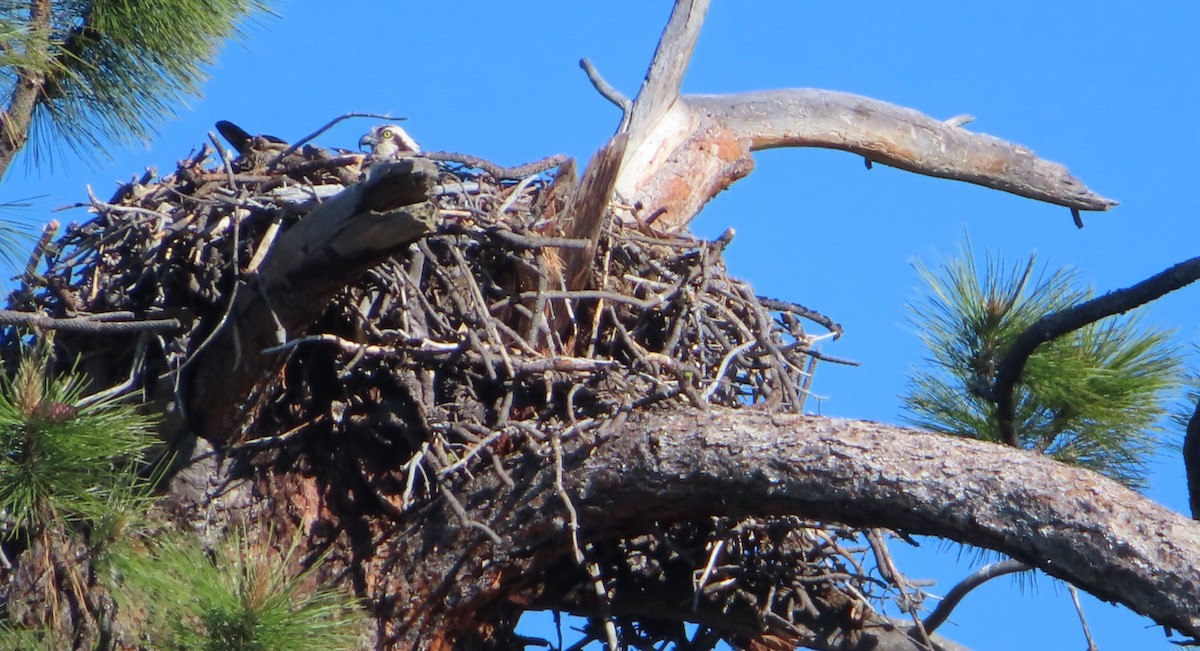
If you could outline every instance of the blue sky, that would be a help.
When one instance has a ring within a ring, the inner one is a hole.
[[[727,253],[730,270],[754,283],[761,294],[794,300],[830,315],[845,326],[846,336],[825,350],[864,363],[858,370],[823,365],[815,381],[824,414],[897,422],[906,373],[922,357],[920,342],[905,321],[903,302],[916,296],[915,256],[934,263],[969,236],[977,251],[990,250],[1014,261],[1036,251],[1045,264],[1074,266],[1100,291],[1123,287],[1196,254],[1200,231],[1191,191],[1200,165],[1200,71],[1200,2],[1018,1],[1004,3],[788,2],[715,0],[683,88],[688,93],[721,93],[781,87],[819,87],[854,92],[918,109],[941,119],[965,112],[977,117],[969,128],[1019,143],[1067,166],[1094,189],[1122,203],[1108,214],[1083,213],[1087,228],[1077,231],[1067,210],[968,185],[926,178],[878,166],[867,172],[859,157],[817,149],[760,153],[755,172],[713,201],[693,228],[712,238],[731,225],[739,233]],[[278,17],[261,17],[246,27],[246,38],[225,48],[202,97],[183,107],[148,148],[112,149],[113,160],[90,165],[63,155],[50,169],[9,171],[0,200],[42,197],[19,217],[37,225],[51,218],[50,208],[85,200],[87,183],[102,197],[148,165],[168,173],[222,118],[294,141],[346,111],[385,112],[410,118],[405,127],[427,149],[469,152],[511,165],[562,152],[584,160],[613,132],[620,115],[590,87],[576,62],[587,55],[613,85],[634,96],[672,3],[626,0],[587,3],[323,1],[296,0],[275,4]],[[1067,592],[1044,576],[1022,592],[1002,578],[973,593],[942,632],[974,649],[1085,647]],[[1100,648],[1172,648],[1150,621],[1088,598],[1085,611]],[[943,591],[973,567],[970,556],[930,541],[922,551],[901,557],[910,576],[938,578]],[[1180,343],[1200,341],[1197,287],[1160,300],[1144,314],[1149,323],[1178,328]],[[1149,495],[1176,510],[1186,511],[1182,464],[1169,448],[1156,463]],[[345,122],[317,143],[352,149],[373,120]],[[63,221],[87,219],[83,210],[52,215]]]

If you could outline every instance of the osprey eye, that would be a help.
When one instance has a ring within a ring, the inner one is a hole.
[[[382,139],[391,139],[394,135],[393,131],[389,129],[385,129],[381,134]]]

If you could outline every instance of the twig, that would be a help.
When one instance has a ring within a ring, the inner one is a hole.
[[[87,406],[101,403],[114,397],[122,395],[131,388],[136,386],[136,381],[143,367],[147,345],[146,341],[147,337],[143,334],[138,339],[130,366],[130,372],[126,379],[119,384],[83,397],[74,403],[75,408],[81,409]]]
[[[857,361],[825,354],[818,350],[804,347],[800,347],[798,352],[811,358],[838,364],[855,367],[861,366],[861,362]]]
[[[1082,628],[1087,644],[1088,651],[1099,651],[1095,643],[1091,634],[1082,605],[1080,601],[1077,588],[1073,585],[1067,582],[1067,587],[1070,593],[1079,617]]]
[[[474,529],[483,533],[497,546],[503,546],[503,541],[497,533],[485,524],[472,520],[467,513],[463,506],[448,488],[444,485],[439,483],[438,486],[441,494],[458,518],[462,526]]]
[[[415,487],[415,482],[416,472],[421,471],[424,475],[424,459],[429,450],[429,445],[428,441],[423,441],[420,448],[405,464],[406,474],[405,488],[402,494],[401,505],[401,510],[405,510],[412,504],[412,497]],[[428,485],[429,480],[428,476],[425,476],[425,480]]]
[[[824,327],[835,335],[835,340],[841,337],[844,333],[843,327],[826,315],[796,303],[767,297],[759,296],[758,300],[766,309],[788,312],[812,321]]]
[[[496,209],[495,214],[498,217],[502,217],[515,202],[528,186],[538,178],[537,174],[523,177],[518,184],[509,192],[507,197],[503,201]]]
[[[699,579],[696,583],[693,595],[692,608],[693,612],[698,612],[700,599],[711,575],[714,567],[724,548],[726,540],[722,539],[714,543],[710,552],[708,559]]]
[[[602,96],[622,110],[622,119],[617,132],[624,131],[628,126],[633,107],[633,101],[609,84],[600,74],[588,58],[584,57],[579,62],[580,66],[586,73],[591,83]]]
[[[1019,561],[1010,559],[984,566],[962,580],[950,590],[937,606],[925,619],[922,623],[925,631],[931,634],[941,626],[949,617],[954,609],[970,591],[989,580],[1009,574],[1030,570],[1031,566]],[[914,628],[910,633],[916,632]]]
[[[45,255],[59,227],[59,222],[56,220],[52,220],[44,226],[42,234],[36,244],[25,267],[23,277],[27,286],[34,277],[35,277],[38,263]]]
[[[734,357],[752,348],[758,342],[755,340],[750,340],[730,350],[723,358],[717,370],[713,375],[713,380],[707,388],[701,394],[701,398],[708,403],[719,387],[730,364]]]
[[[456,163],[479,169],[490,174],[495,180],[514,180],[521,179],[547,171],[564,163],[568,157],[560,154],[551,156],[518,166],[512,167],[504,167],[480,157],[458,152],[430,151],[421,153],[420,156],[431,160]]]
[[[268,253],[278,234],[282,223],[282,218],[277,216],[270,224],[257,245],[244,273],[250,275],[255,274]]]
[[[895,586],[899,592],[898,605],[909,614],[914,623],[909,636],[930,651],[934,651],[934,646],[930,638],[930,633],[924,626],[918,614],[920,592],[915,598],[909,595],[909,585],[906,577],[896,569],[894,563],[880,529],[868,529],[864,533],[876,559],[876,565],[882,577],[889,583]]]
[[[472,461],[474,457],[486,450],[488,446],[500,438],[505,433],[502,431],[495,431],[474,446],[456,462],[442,469],[438,473],[439,477],[444,477],[448,476],[459,469],[464,467]]]
[[[235,173],[232,168],[232,164],[227,155],[224,148],[217,139],[216,133],[208,132],[208,138],[212,143],[222,163],[222,167],[226,175],[230,188],[236,187]]]
[[[642,310],[648,310],[662,303],[662,300],[648,301],[610,291],[596,290],[550,290],[540,294],[549,299],[604,299],[615,302],[630,304]],[[516,298],[525,299],[536,298],[540,295],[536,290],[519,293]],[[507,300],[499,305],[503,305]]]
[[[530,236],[522,235],[501,227],[495,227],[488,230],[487,233],[510,244],[525,249],[558,248],[585,249],[591,244],[586,240],[556,237]]]
[[[340,122],[354,118],[369,118],[382,119],[391,122],[408,120],[403,117],[395,117],[384,114],[350,112],[337,117],[327,123],[314,132],[294,143],[277,155],[269,164],[269,169],[274,169],[283,159]]]
[[[231,456],[244,451],[261,449],[281,445],[289,441],[310,427],[326,420],[324,415],[319,415],[311,420],[300,424],[278,435],[254,439],[238,445],[230,447],[223,451],[213,451]],[[191,459],[190,464],[198,459]]]

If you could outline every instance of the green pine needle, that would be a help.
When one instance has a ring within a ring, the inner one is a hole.
[[[26,67],[47,72],[46,92],[39,98],[31,130],[35,154],[49,154],[54,143],[64,143],[79,154],[103,153],[102,145],[109,142],[128,143],[147,141],[156,126],[189,98],[198,96],[222,42],[237,34],[239,24],[252,14],[266,9],[266,0],[57,0],[53,5],[49,60],[29,61],[22,43],[37,36],[29,34],[21,11],[0,8],[0,36],[7,58],[0,56],[0,70],[8,71],[6,93],[11,94],[15,68]]]
[[[1178,386],[1182,357],[1171,342],[1170,333],[1140,326],[1136,318],[1108,318],[1040,346],[1028,361],[1016,389],[1016,419],[1021,445],[1096,471],[1136,488],[1144,485],[1147,460],[1157,444],[1156,424],[1165,413],[1164,394]],[[934,271],[917,262],[915,266],[927,289],[921,299],[910,304],[911,321],[918,329],[930,353],[923,368],[914,372],[903,400],[912,423],[934,431],[988,440],[999,440],[995,406],[981,395],[994,382],[997,367],[1020,333],[1039,318],[1089,299],[1092,293],[1083,288],[1074,270],[1035,273],[1035,257],[1011,267],[988,256],[981,271],[968,244],[959,255]]]
[[[135,470],[144,462],[143,453],[153,441],[153,419],[124,404],[100,403],[77,409],[73,406],[83,394],[87,379],[75,373],[50,378],[46,373],[48,358],[44,348],[26,351],[14,375],[0,380],[0,510],[8,515],[1,537],[12,538],[55,523],[94,521],[110,516],[119,503],[139,501],[142,490]]]
[[[322,563],[320,558],[304,572],[294,573],[291,568],[298,564],[299,536],[283,549],[277,549],[275,538],[253,543],[245,533],[228,536],[211,554],[195,537],[175,535],[147,539],[145,549],[124,554],[120,565],[123,582],[116,590],[121,607],[144,613],[144,631],[162,648],[243,651],[257,650],[352,649],[361,648],[365,615],[352,597],[336,589],[303,589],[309,576]]]

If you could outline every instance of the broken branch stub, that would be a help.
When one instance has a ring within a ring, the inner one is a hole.
[[[275,244],[253,286],[238,294],[228,321],[237,327],[227,327],[216,333],[211,345],[201,354],[190,402],[198,430],[210,441],[224,443],[235,437],[244,417],[245,402],[256,383],[284,363],[265,351],[298,334],[322,314],[335,293],[373,266],[434,230],[436,210],[427,200],[440,171],[430,160],[409,158],[371,170],[366,180],[350,187],[317,208],[290,228]]]
[[[281,237],[260,271],[260,280],[268,296],[280,311],[279,318],[284,326],[307,323],[315,311],[319,313],[330,296],[364,271],[433,230],[436,211],[426,201],[439,173],[436,165],[426,159],[408,158],[372,169],[366,181],[352,186],[314,210]],[[300,308],[305,314],[290,315],[290,305],[308,306]]]

